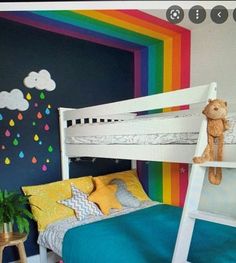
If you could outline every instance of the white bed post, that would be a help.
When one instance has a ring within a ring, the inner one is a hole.
[[[135,160],[131,160],[131,168],[133,169],[137,169],[137,161]]]
[[[174,255],[173,253],[172,263],[181,263],[188,262],[187,260],[193,232],[196,218],[191,217],[191,212],[198,210],[199,203],[205,175],[207,169],[196,164],[193,164],[191,170],[187,192],[183,211],[179,228],[177,239],[175,246]],[[207,120],[203,119],[200,130],[195,152],[195,156],[201,156],[207,144]],[[211,99],[215,99],[217,94],[217,87],[216,83],[211,83],[209,89],[208,95],[206,100]]]
[[[40,259],[40,263],[47,263],[48,259],[47,261],[47,248],[44,247],[40,245],[39,247]]]
[[[62,179],[64,180],[69,179],[69,159],[66,154],[65,151],[65,134],[64,130],[67,126],[67,121],[64,120],[64,111],[68,110],[65,108],[58,108],[59,113],[59,117],[60,135],[60,142],[61,160],[61,165]]]

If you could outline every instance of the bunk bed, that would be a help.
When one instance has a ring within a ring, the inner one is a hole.
[[[205,174],[207,167],[214,166],[236,168],[234,154],[236,149],[235,130],[231,129],[231,133],[225,138],[224,162],[210,162],[192,165],[186,200],[183,210],[182,209],[161,204],[152,203],[142,209],[135,210],[121,215],[108,217],[107,219],[73,228],[77,223],[69,220],[70,228],[67,222],[57,223],[50,228],[59,229],[66,224],[60,239],[63,244],[61,253],[65,262],[141,262],[171,262],[178,263],[190,261],[195,262],[235,262],[236,258],[235,250],[236,240],[235,219],[200,211],[198,207]],[[206,104],[208,100],[216,98],[216,82],[206,85],[112,103],[78,109],[59,108],[62,178],[64,180],[69,178],[69,164],[70,158],[90,157],[132,160],[132,168],[135,168],[136,160],[186,163],[191,164],[193,155],[201,155],[207,143],[206,121],[202,113],[191,109],[194,104]],[[153,113],[153,111],[183,105],[190,105],[190,110],[173,112]],[[39,241],[41,262],[46,262],[46,256],[45,243]],[[191,243],[196,219],[204,220],[197,223],[192,244]],[[230,120],[235,128],[236,117],[231,115]],[[220,241],[224,243],[217,251],[216,246]],[[200,255],[208,249],[208,255]],[[217,261],[212,261],[217,254]],[[228,261],[224,261],[225,254]],[[117,232],[111,232],[115,228]],[[215,248],[211,253],[211,247]],[[102,259],[98,259],[101,254]]]

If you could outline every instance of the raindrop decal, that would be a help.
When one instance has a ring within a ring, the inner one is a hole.
[[[32,125],[35,126],[36,126],[36,122],[32,122]]]
[[[30,93],[27,93],[26,98],[28,101],[32,99],[30,98],[32,98]]]
[[[3,116],[0,112],[0,121],[3,120]]]
[[[48,152],[51,152],[49,153],[53,152],[53,147],[50,145],[48,148]]]
[[[44,100],[45,99],[45,95],[42,91],[40,94],[40,99]]]
[[[9,158],[7,157],[6,157],[4,162],[6,165],[10,165],[11,162]]]
[[[20,159],[24,158],[24,152],[22,151],[20,151],[19,156],[19,158],[22,158]]]
[[[43,172],[47,171],[47,167],[44,163],[44,165],[42,165],[42,171],[45,171]]]
[[[51,114],[50,113],[50,112],[49,108],[46,108],[45,113],[47,115]]]
[[[46,131],[49,131],[50,128],[48,124],[47,123],[44,127],[45,132]]]
[[[23,120],[23,116],[22,113],[19,113],[17,117],[19,121],[20,120]]]
[[[17,138],[20,138],[20,134],[18,132],[17,134]]]
[[[42,141],[39,141],[39,145],[42,145]]]
[[[3,150],[7,149],[6,148],[5,145],[2,145],[1,148]]]
[[[34,107],[38,107],[38,103],[34,103]]]
[[[13,119],[12,118],[9,122],[9,124],[12,128],[15,124],[15,123]]]
[[[16,146],[19,144],[18,140],[15,138],[13,141],[13,145]]]
[[[51,109],[51,105],[49,103],[47,107],[47,108]]]
[[[31,161],[32,161],[33,164],[36,164],[37,162],[37,160],[35,156],[33,156]]]
[[[41,112],[38,112],[37,114],[37,118],[40,119],[42,118],[42,116]]]
[[[7,129],[5,132],[5,136],[8,137],[10,137],[11,134],[9,130]]]
[[[48,157],[46,160],[46,163],[50,163],[50,159]]]
[[[39,139],[39,137],[36,133],[34,136],[34,141],[36,141],[36,143]]]

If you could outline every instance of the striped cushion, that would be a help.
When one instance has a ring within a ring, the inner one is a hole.
[[[72,196],[70,199],[63,200],[59,201],[58,202],[64,205],[73,209],[77,218],[80,220],[83,220],[89,217],[94,216],[98,216],[102,215],[102,213],[96,205],[92,202],[88,200],[88,195],[81,191],[73,184],[71,184]]]

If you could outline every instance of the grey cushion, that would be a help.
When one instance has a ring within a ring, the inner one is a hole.
[[[132,194],[127,188],[127,187],[124,181],[120,179],[112,179],[114,180],[110,181],[110,184],[115,184],[117,185],[117,189],[116,196],[119,201],[122,205],[122,206],[127,207],[135,208],[140,206],[141,202],[134,196]]]

